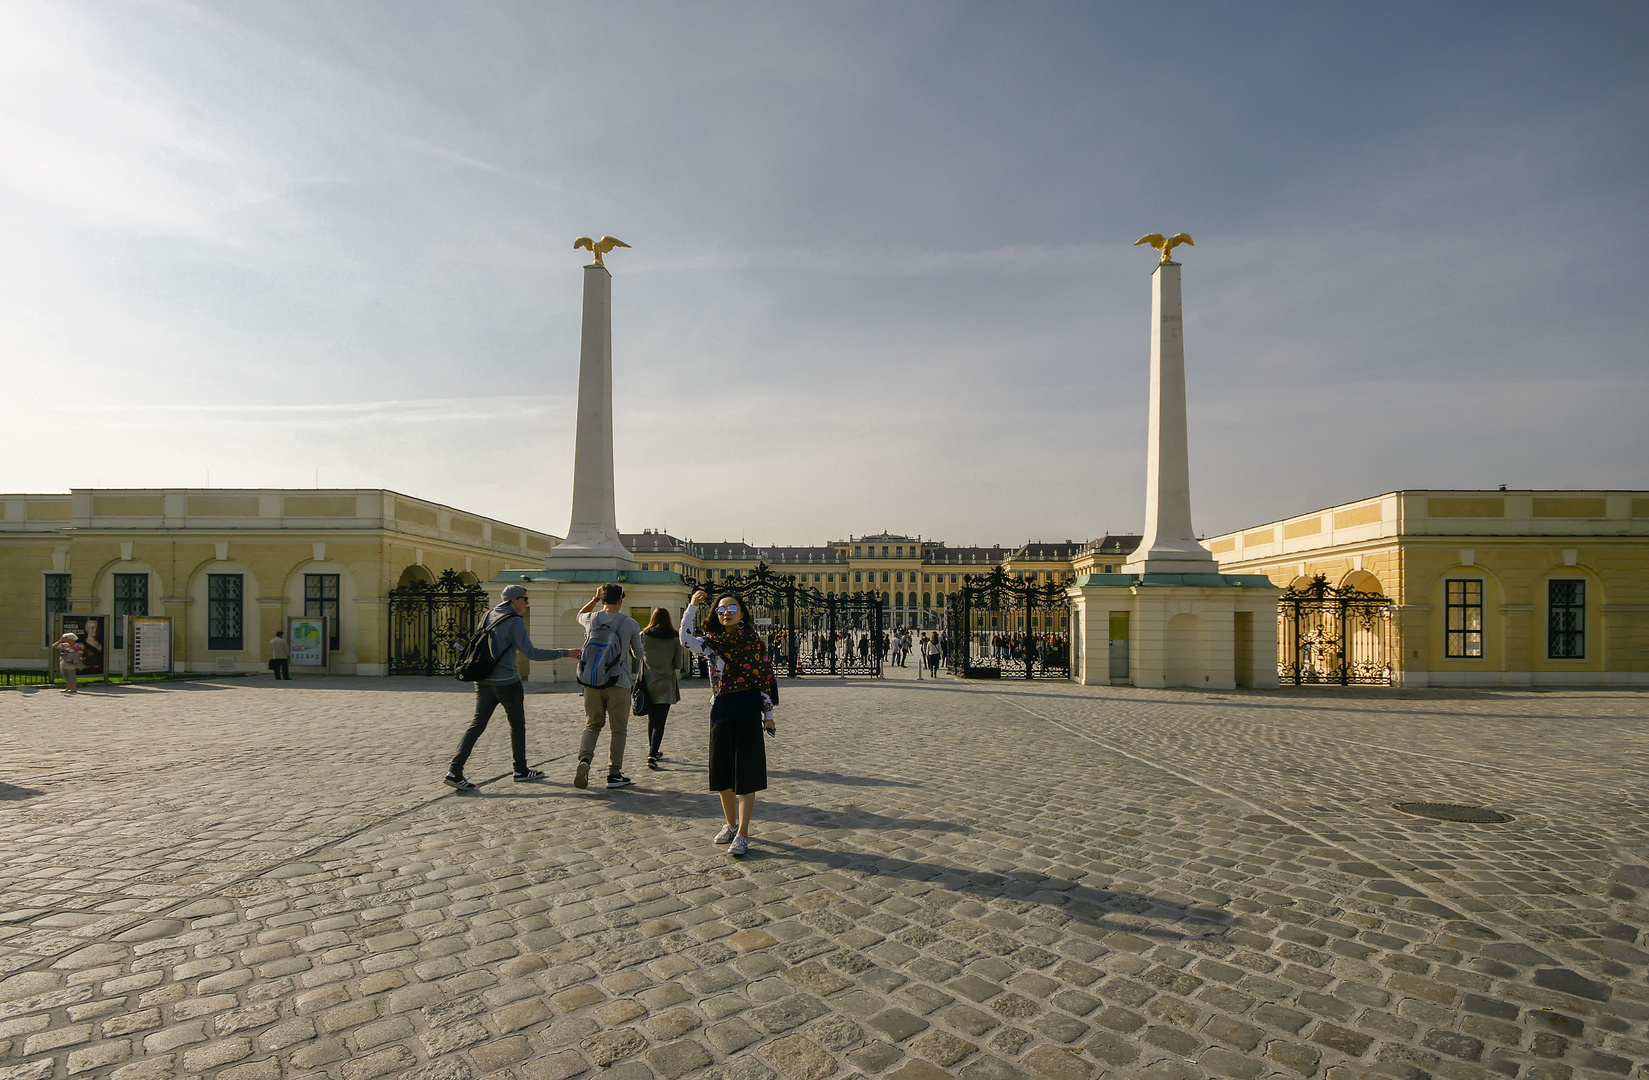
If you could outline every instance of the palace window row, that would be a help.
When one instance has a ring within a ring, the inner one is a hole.
[[[1480,659],[1484,657],[1484,582],[1480,579],[1447,579],[1445,583],[1445,657],[1453,659]],[[1585,659],[1586,592],[1584,579],[1552,579],[1547,582],[1548,598],[1547,659]]]

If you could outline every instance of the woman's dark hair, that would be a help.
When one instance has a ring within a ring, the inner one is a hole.
[[[754,634],[754,627],[749,606],[737,591],[723,590],[715,598],[710,607],[710,614],[706,631],[706,637],[717,637],[727,635],[738,635],[746,631]],[[739,622],[732,631],[727,630],[721,623],[715,609],[720,606],[723,600],[732,600],[738,605],[741,617]]]
[[[653,610],[649,624],[646,628],[647,632],[658,632],[662,634],[674,634],[674,629],[668,609],[662,607],[658,607]]]

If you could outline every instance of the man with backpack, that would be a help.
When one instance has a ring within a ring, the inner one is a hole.
[[[587,632],[577,676],[582,686],[587,723],[581,738],[574,787],[585,790],[599,732],[605,724],[611,724],[607,787],[612,790],[633,784],[622,772],[633,684],[632,657],[638,665],[644,654],[638,622],[622,612],[623,589],[615,583],[602,586],[580,612],[577,619]]]
[[[503,704],[510,726],[515,782],[543,779],[544,772],[527,767],[524,692],[517,665],[516,654],[521,653],[533,660],[549,660],[580,657],[580,650],[539,649],[533,646],[527,632],[525,617],[529,607],[527,590],[521,584],[504,587],[500,604],[486,615],[463,659],[460,678],[476,681],[475,713],[471,724],[464,734],[444,783],[460,792],[473,791],[477,787],[463,776],[465,764],[498,705]]]

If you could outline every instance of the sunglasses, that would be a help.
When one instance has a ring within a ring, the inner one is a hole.
[[[730,613],[737,614],[741,609],[735,604],[724,604],[716,608],[717,614],[725,614]]]

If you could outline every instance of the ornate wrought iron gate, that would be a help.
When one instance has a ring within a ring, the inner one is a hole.
[[[1318,575],[1302,589],[1289,588],[1278,601],[1279,679],[1284,684],[1328,683],[1390,685],[1393,672],[1391,650],[1393,601],[1387,596],[1330,586],[1324,575]]]
[[[685,581],[690,589],[704,588],[713,601],[718,590],[734,591],[744,598],[749,616],[767,641],[777,674],[793,677],[800,675],[882,676],[882,643],[885,624],[881,598],[876,592],[828,593],[797,583],[793,575],[774,573],[764,562],[751,574],[725,580],[700,582],[688,577]]]
[[[389,674],[394,675],[449,675],[454,672],[462,650],[489,607],[485,588],[463,582],[455,570],[446,569],[435,582],[415,582],[392,589],[389,593]]]
[[[1063,585],[1055,582],[1038,583],[1011,578],[1000,565],[983,574],[966,576],[961,589],[951,594],[947,601],[944,649],[947,668],[952,674],[968,678],[1070,678],[1070,605]]]

